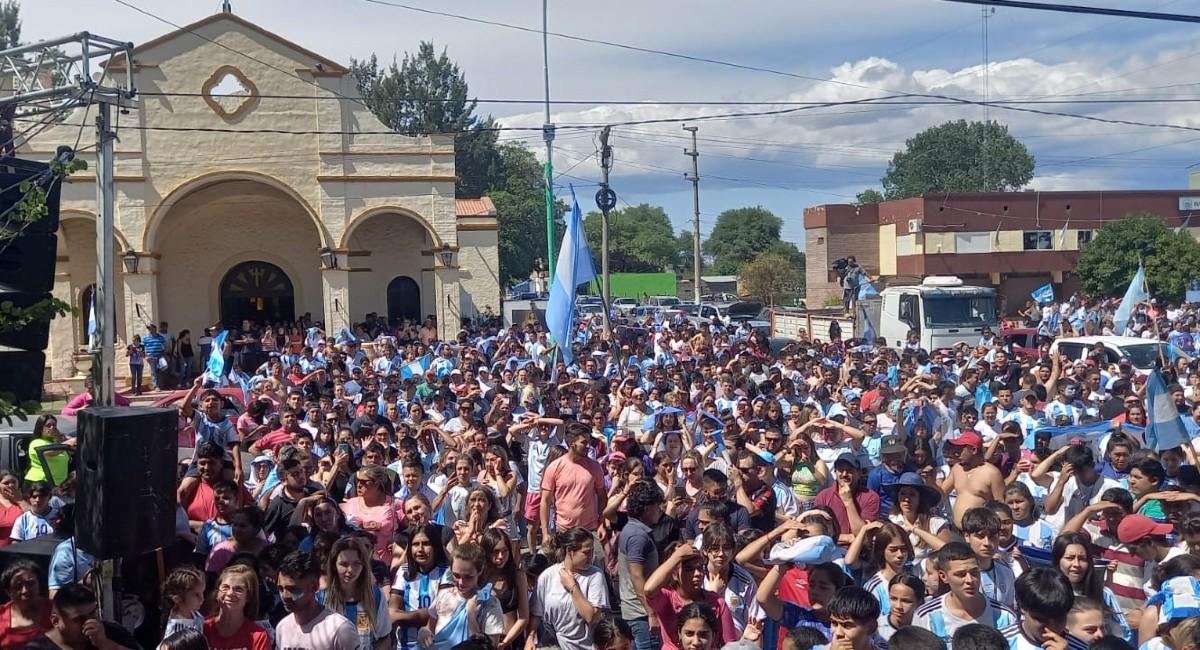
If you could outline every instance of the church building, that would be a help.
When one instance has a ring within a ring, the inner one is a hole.
[[[145,334],[147,324],[167,321],[173,334],[188,328],[194,344],[206,326],[239,327],[243,321],[286,322],[307,314],[333,332],[372,313],[398,318],[437,318],[442,338],[453,338],[463,319],[500,311],[496,209],[488,198],[455,200],[454,138],[451,134],[410,137],[390,132],[359,99],[355,78],[346,67],[225,10],[135,47],[132,61],[110,60],[107,72],[119,80],[131,64],[141,108],[115,116],[116,254],[117,374],[129,372],[122,351],[134,334]],[[48,361],[51,379],[69,379],[87,371],[87,311],[96,276],[96,226],[95,153],[87,152],[90,169],[69,177],[63,188],[54,295],[79,309],[77,314],[52,320]],[[17,156],[48,161],[58,145],[75,143],[83,126],[83,143],[94,140],[94,116],[81,109],[19,147]]]

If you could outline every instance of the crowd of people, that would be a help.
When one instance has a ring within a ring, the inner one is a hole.
[[[1200,644],[1200,468],[1192,443],[1165,449],[1147,430],[1147,375],[1098,347],[1073,360],[1050,350],[1053,337],[1111,328],[1111,302],[1071,301],[1041,307],[1038,321],[1053,323],[1034,354],[1022,354],[993,332],[949,350],[923,350],[900,341],[818,340],[801,331],[782,347],[751,327],[660,316],[606,330],[598,317],[581,320],[569,346],[552,343],[540,326],[467,326],[451,341],[438,341],[433,323],[390,326],[376,318],[340,333],[304,326],[300,342],[228,362],[249,372],[245,412],[230,415],[211,375],[197,375],[179,409],[180,437],[195,453],[180,467],[178,536],[188,552],[163,567],[161,649],[367,649],[760,650],[1195,648]],[[23,477],[0,475],[0,522],[5,539],[24,540],[58,527],[62,537],[47,577],[34,563],[15,561],[1,574],[0,648],[137,648],[127,629],[96,616],[92,560],[71,538],[71,481],[65,462],[52,457]],[[1200,366],[1184,353],[1160,369],[1177,415],[1193,437],[1200,428]],[[1140,305],[1131,324],[1190,352],[1196,316],[1191,309]],[[38,422],[39,440],[59,440],[52,416]]]

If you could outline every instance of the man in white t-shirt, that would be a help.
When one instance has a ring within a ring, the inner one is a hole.
[[[279,567],[278,585],[283,604],[289,614],[277,624],[275,638],[277,647],[292,650],[358,650],[359,640],[356,627],[347,618],[323,606],[317,599],[321,569],[314,555],[303,551],[297,551],[286,556]]]

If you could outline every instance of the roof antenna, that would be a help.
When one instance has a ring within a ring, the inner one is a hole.
[[[232,13],[232,10],[230,0],[223,0],[222,5],[222,11],[225,13]]]

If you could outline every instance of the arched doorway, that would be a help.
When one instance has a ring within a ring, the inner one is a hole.
[[[225,274],[220,286],[220,316],[222,324],[227,327],[239,327],[244,320],[252,320],[260,324],[266,322],[292,321],[295,317],[295,299],[293,285],[286,273],[273,264],[261,261],[248,261],[236,265]]]
[[[387,309],[389,321],[408,319],[415,320],[420,320],[421,307],[420,294],[420,287],[413,278],[406,276],[398,276],[389,282],[387,289]]]

